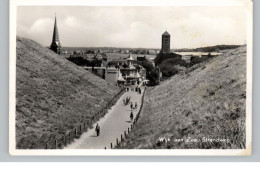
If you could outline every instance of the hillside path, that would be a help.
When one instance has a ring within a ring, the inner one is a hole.
[[[110,109],[108,111],[103,118],[101,118],[98,122],[94,124],[93,123],[93,128],[82,134],[79,139],[75,139],[74,142],[65,147],[64,149],[104,149],[105,147],[110,150],[110,146],[111,142],[113,143],[113,147],[115,146],[117,137],[120,142],[121,135],[122,133],[124,136],[124,131],[128,132],[127,131],[131,126],[130,114],[131,110],[130,105],[124,105],[123,103],[123,99],[127,97],[131,97],[131,101],[132,101],[134,105],[136,101],[138,105],[138,108],[133,110],[134,118],[135,118],[140,108],[142,95],[143,95],[144,88],[145,87],[141,86],[142,93],[140,94],[136,92],[132,91],[126,92],[122,95],[115,105]],[[98,123],[100,127],[100,136],[96,136],[95,128],[97,123]]]

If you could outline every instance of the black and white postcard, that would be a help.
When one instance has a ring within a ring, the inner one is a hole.
[[[10,113],[9,150],[11,155],[133,155],[138,156],[161,155],[167,156],[178,155],[251,155],[252,141],[252,78],[253,2],[249,0],[167,0],[163,1],[157,0],[124,1],[112,0],[101,1],[87,0],[60,1],[52,0],[10,0],[10,82],[9,103]]]

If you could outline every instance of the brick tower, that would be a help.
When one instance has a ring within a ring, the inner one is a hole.
[[[161,53],[170,53],[170,35],[166,30],[162,35],[162,42]]]
[[[56,16],[55,14],[55,20],[53,34],[52,42],[50,48],[52,50],[58,54],[61,54],[61,46],[59,38],[57,23]]]

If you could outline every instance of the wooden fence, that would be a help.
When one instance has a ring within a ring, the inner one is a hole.
[[[112,141],[110,144],[110,149],[112,149],[116,147],[127,138],[127,136],[135,127],[135,126],[137,123],[140,117],[140,113],[141,113],[143,107],[144,97],[146,89],[146,88],[145,86],[141,101],[141,105],[139,110],[136,116],[130,126],[127,130],[128,131],[124,131],[124,134],[121,134],[120,139],[117,138],[115,142],[115,143],[114,145]],[[106,146],[105,149],[107,149]]]
[[[86,117],[84,121],[82,122],[77,126],[76,126],[65,134],[60,136],[62,136],[62,137],[58,139],[55,139],[46,143],[45,148],[46,149],[60,149],[73,142],[75,138],[79,138],[82,133],[86,131],[96,122],[107,113],[107,110],[111,108],[117,101],[125,91],[125,89],[121,89],[121,91],[116,94],[106,105],[99,110],[91,117]]]

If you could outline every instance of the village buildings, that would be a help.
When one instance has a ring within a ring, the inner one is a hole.
[[[139,83],[144,80],[146,80],[146,69],[142,66],[136,63],[131,54],[130,53],[128,57],[123,59],[117,60],[108,61],[107,57],[102,58],[102,63],[100,67],[83,67],[87,70],[95,74],[109,82],[119,86],[130,84],[134,84]]]
[[[167,31],[162,34],[162,46],[159,54],[156,53],[160,50],[154,50],[126,49],[91,49],[83,51],[81,50],[77,50],[69,52],[68,50],[61,52],[61,44],[59,38],[57,22],[56,15],[55,17],[53,35],[52,42],[50,48],[52,50],[58,54],[64,53],[69,55],[68,59],[76,64],[81,66],[85,69],[113,84],[119,86],[139,83],[142,81],[146,81],[146,70],[143,65],[147,61],[151,63],[154,68],[155,66],[155,62],[160,54],[163,54],[163,56],[171,56],[174,54],[170,52],[170,35]],[[126,57],[121,57],[118,59],[113,58],[109,58],[108,53],[114,53],[123,54],[130,53],[140,54],[135,60],[132,56],[132,54],[130,54]],[[148,58],[147,55],[152,55],[157,55],[155,59],[153,58]]]

